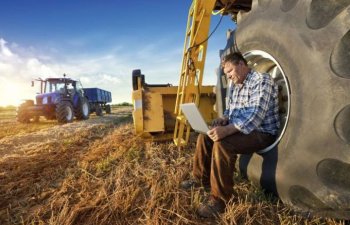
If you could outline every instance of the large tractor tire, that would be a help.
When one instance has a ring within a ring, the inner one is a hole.
[[[72,104],[68,101],[62,101],[58,103],[56,107],[56,117],[58,122],[61,123],[69,123],[73,121],[74,117],[74,112]]]
[[[80,97],[82,98],[79,98],[77,107],[75,109],[75,115],[78,120],[87,120],[89,117],[90,113],[90,109],[88,100],[84,97]]]
[[[141,86],[144,86],[145,82],[145,77],[142,73],[141,75],[141,71],[140,69],[136,69],[132,71],[132,81],[133,91],[138,90],[138,78],[142,79],[141,80]]]
[[[26,100],[25,102],[20,105],[17,109],[17,121],[21,123],[29,123],[31,118],[31,117],[28,111],[28,107],[35,105],[33,100]]]
[[[350,65],[350,1],[346,0],[331,1],[313,0],[284,0],[280,1],[266,0],[255,0],[251,12],[238,15],[238,28],[236,32],[236,40],[238,48],[250,62],[250,66],[262,72],[270,72],[279,86],[280,92],[281,129],[279,138],[270,151],[260,155],[244,156],[240,158],[240,168],[247,174],[248,178],[258,182],[265,188],[278,193],[283,202],[292,206],[299,210],[321,216],[328,216],[337,218],[350,219]]]

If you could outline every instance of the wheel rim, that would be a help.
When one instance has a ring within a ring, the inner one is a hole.
[[[68,121],[71,120],[72,116],[73,116],[72,109],[68,106],[66,107],[66,111],[67,113],[66,118]]]
[[[277,139],[273,144],[266,148],[259,151],[259,153],[265,153],[274,148],[279,142],[284,134],[286,130],[290,114],[290,103],[291,101],[290,88],[287,77],[284,72],[281,66],[273,56],[266,52],[259,50],[253,50],[245,53],[244,55],[250,67],[259,72],[265,73],[269,73],[272,77],[278,86],[279,91],[278,96],[279,94],[279,109],[280,123],[280,127]]]
[[[89,104],[85,103],[84,102],[82,110],[85,117],[86,116],[88,115],[88,109],[89,111],[88,105]]]

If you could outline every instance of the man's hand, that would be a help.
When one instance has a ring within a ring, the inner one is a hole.
[[[220,118],[215,119],[212,121],[211,128],[213,128],[219,126],[225,126],[227,125],[229,120],[228,119],[227,117],[222,117]]]
[[[207,134],[213,141],[218,141],[228,136],[237,132],[238,131],[237,128],[233,127],[235,126],[231,124],[230,125],[222,126],[217,126],[208,131]]]

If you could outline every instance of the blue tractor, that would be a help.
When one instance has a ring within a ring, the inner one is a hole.
[[[17,112],[17,120],[22,123],[28,123],[31,121],[38,121],[40,116],[44,116],[48,120],[56,120],[60,123],[68,123],[73,121],[74,117],[79,120],[85,120],[89,118],[90,110],[89,103],[84,94],[84,91],[80,82],[69,78],[64,77],[62,78],[49,78],[44,80],[40,78],[35,81],[40,81],[40,93],[36,97],[36,105],[33,100],[27,100],[18,107]],[[31,85],[34,86],[34,80]]]

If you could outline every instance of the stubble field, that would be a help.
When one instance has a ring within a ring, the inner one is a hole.
[[[276,198],[265,194],[262,190],[235,174],[235,189],[236,195],[229,204],[225,213],[218,218],[210,220],[197,217],[195,213],[199,203],[209,194],[202,189],[182,190],[179,186],[180,182],[190,176],[192,159],[195,143],[194,133],[190,145],[180,151],[173,143],[148,143],[133,134],[131,107],[113,107],[112,114],[99,117],[92,115],[89,120],[60,125],[56,122],[43,119],[38,123],[20,124],[15,121],[15,110],[0,110],[0,224],[53,224],[57,225],[80,224],[151,224],[296,224],[344,224],[344,221],[309,217],[305,218],[284,205]]]

